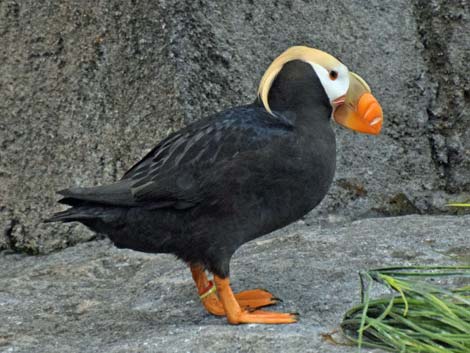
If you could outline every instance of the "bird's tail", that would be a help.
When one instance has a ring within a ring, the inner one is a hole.
[[[45,223],[56,222],[68,222],[79,221],[79,222],[96,219],[96,214],[91,214],[88,208],[82,207],[73,207],[64,211],[53,214],[50,218],[44,220]]]

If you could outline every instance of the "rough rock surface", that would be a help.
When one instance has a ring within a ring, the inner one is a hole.
[[[161,138],[173,130],[204,115],[253,100],[259,79],[272,59],[292,44],[305,44],[321,48],[336,55],[369,82],[383,106],[385,114],[384,133],[378,138],[360,135],[338,128],[338,171],[335,185],[320,209],[311,216],[328,212],[352,217],[444,212],[446,200],[464,200],[470,193],[470,131],[467,127],[470,120],[470,77],[466,74],[470,58],[470,10],[468,1],[424,0],[369,1],[341,0],[330,3],[319,0],[239,1],[182,0],[178,1],[65,1],[2,0],[0,4],[0,247],[33,253],[62,248],[93,237],[91,233],[74,225],[43,225],[40,220],[57,210],[55,190],[76,185],[84,186],[108,182],[117,178]]]
[[[117,249],[105,241],[87,242],[47,256],[27,256],[19,254],[0,254],[0,351],[21,353],[118,352],[286,352],[352,353],[357,351],[352,347],[336,346],[323,340],[322,334],[329,333],[337,327],[345,311],[359,300],[358,271],[380,266],[470,264],[470,245],[469,240],[470,216],[405,216],[393,218],[363,219],[352,223],[307,225],[299,222],[274,234],[249,243],[237,252],[232,262],[232,280],[235,290],[260,287],[268,289],[285,301],[272,309],[300,312],[302,321],[293,325],[251,325],[229,326],[224,318],[209,316],[200,305],[188,268],[170,255],[152,255]]]

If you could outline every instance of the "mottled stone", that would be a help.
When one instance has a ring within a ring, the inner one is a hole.
[[[103,352],[194,352],[267,352],[353,353],[357,351],[354,347],[332,345],[322,337],[337,328],[345,311],[360,300],[358,272],[376,267],[388,266],[470,264],[468,235],[470,216],[404,216],[406,217],[366,219],[344,224],[320,223],[308,226],[301,221],[281,231],[249,243],[240,249],[233,258],[231,271],[234,290],[266,288],[285,301],[271,309],[300,313],[301,322],[291,325],[251,325],[229,326],[225,319],[208,315],[200,304],[188,267],[170,255],[150,255],[116,248],[105,241],[88,242],[45,256],[27,256],[20,254],[0,254],[0,351],[24,353]]]

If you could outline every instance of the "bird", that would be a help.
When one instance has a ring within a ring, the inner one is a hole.
[[[362,133],[378,135],[382,127],[383,117],[382,109],[367,83],[335,57],[321,50],[305,46],[293,46],[281,53],[268,67],[261,79],[256,97],[252,103],[230,108],[191,123],[160,141],[153,149],[127,171],[121,179],[110,184],[91,187],[72,187],[58,192],[62,197],[59,202],[71,207],[50,217],[46,222],[79,222],[96,232],[104,234],[118,247],[149,253],[172,253],[188,265],[202,304],[211,315],[224,316],[229,324],[285,324],[298,322],[298,314],[268,311],[261,308],[278,303],[278,299],[266,289],[253,289],[234,293],[231,288],[230,275],[230,261],[235,251],[243,244],[298,220],[318,205],[326,195],[333,180],[336,167],[336,143],[332,121],[346,128]]]

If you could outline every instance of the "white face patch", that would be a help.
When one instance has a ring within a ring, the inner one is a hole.
[[[336,67],[329,71],[322,66],[316,63],[309,62],[313,68],[317,75],[330,101],[331,102],[347,93],[349,86],[349,72],[346,66],[342,64]],[[331,71],[334,71],[338,74],[334,80],[331,75],[330,75]]]

